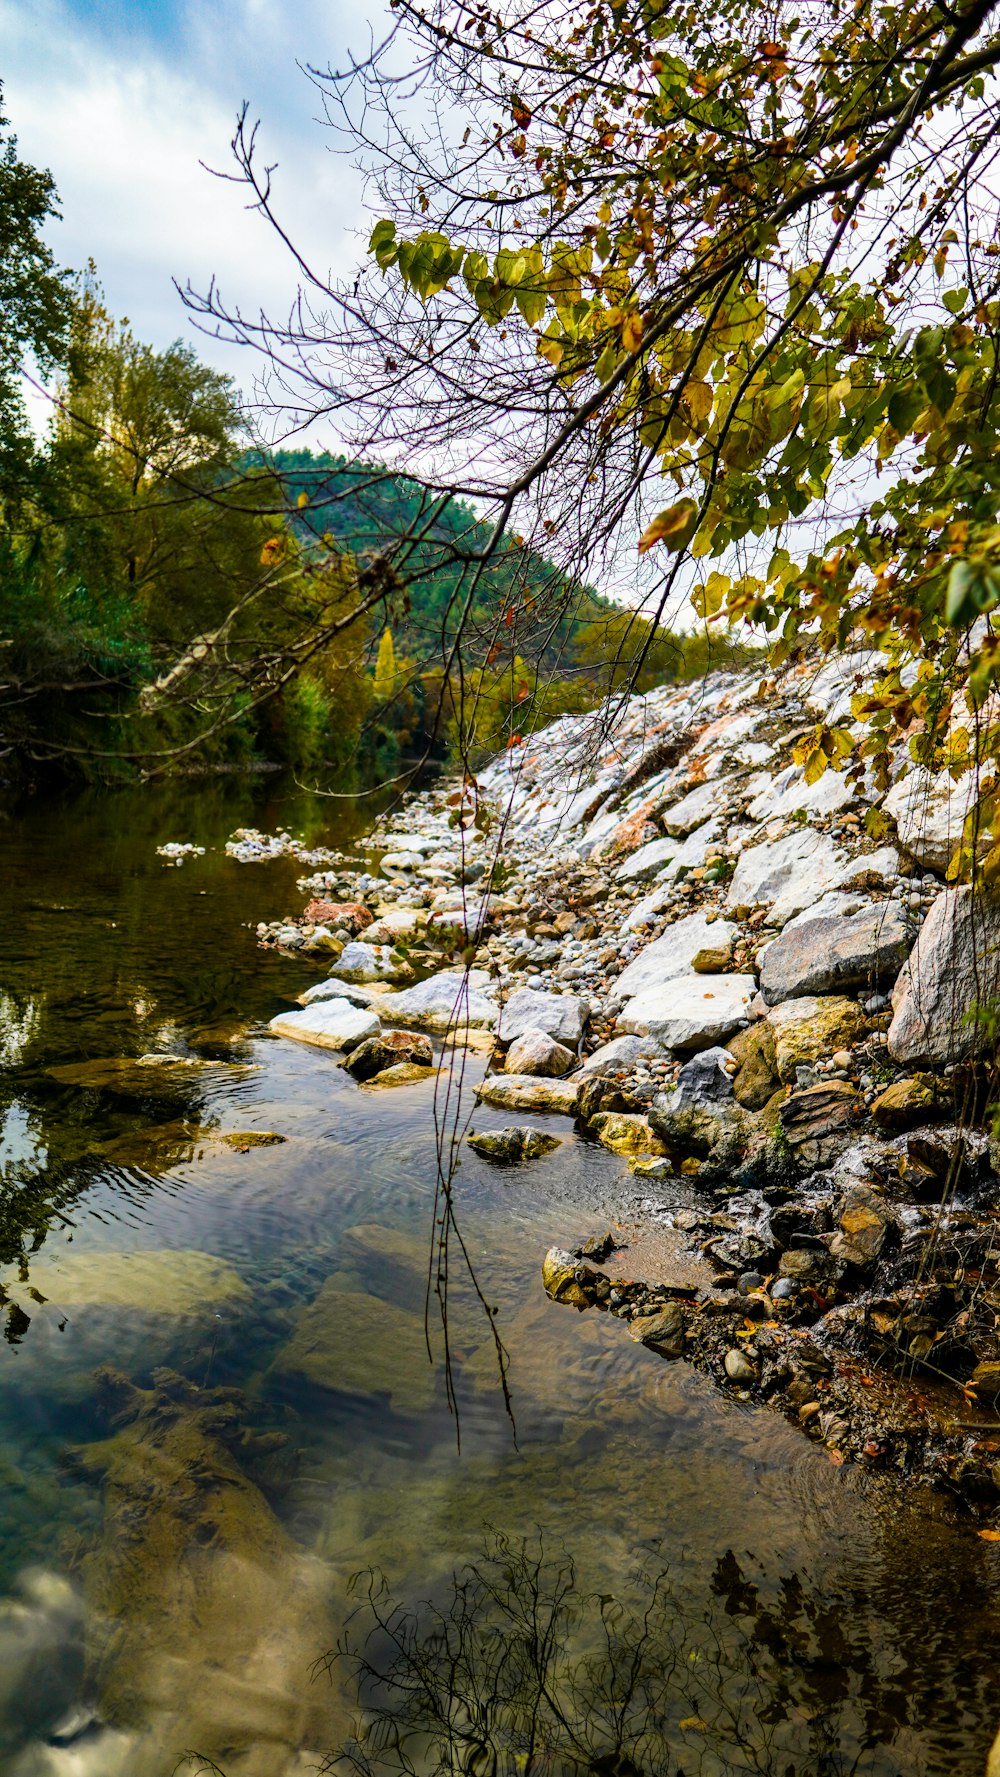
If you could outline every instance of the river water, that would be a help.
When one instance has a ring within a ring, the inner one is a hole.
[[[538,1277],[544,1248],[604,1229],[613,1215],[625,1163],[558,1126],[562,1147],[533,1165],[502,1173],[468,1153],[456,1178],[462,1236],[507,1350],[516,1437],[503,1406],[491,1322],[454,1257],[449,1314],[459,1421],[448,1411],[435,1313],[427,1363],[423,1302],[437,1178],[433,1087],[360,1090],[326,1053],[269,1037],[266,1022],[319,974],[316,965],[260,952],[252,926],[301,905],[294,862],[240,867],[221,851],[234,826],[284,829],[362,853],[371,808],[318,800],[271,782],[158,787],[8,810],[0,834],[0,1252],[5,1338],[0,1348],[0,1770],[12,1777],[168,1777],[175,1769],[260,1777],[312,1770],[340,1747],[360,1770],[572,1771],[694,1773],[979,1773],[1000,1718],[1000,1553],[934,1501],[837,1467],[775,1415],[720,1399],[704,1378],[630,1343],[620,1322],[551,1305]],[[207,855],[169,870],[154,849],[172,838],[199,841]],[[112,1066],[156,1052],[215,1066]],[[323,1660],[345,1638],[368,1660]],[[352,1739],[365,1708],[369,1739]]]

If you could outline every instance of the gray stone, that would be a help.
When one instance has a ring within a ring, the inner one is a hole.
[[[678,1074],[672,1106],[677,1109],[695,1106],[726,1104],[734,1102],[733,1078],[737,1070],[737,1062],[727,1049],[717,1046],[702,1051],[682,1066]]]
[[[629,1337],[654,1350],[663,1357],[675,1359],[684,1355],[685,1315],[679,1303],[668,1303],[660,1311],[637,1314],[629,1324]]]
[[[561,1076],[567,1073],[575,1058],[573,1052],[541,1029],[531,1027],[512,1043],[505,1059],[505,1071],[514,1074],[541,1076]]]
[[[725,1372],[728,1378],[735,1383],[745,1385],[753,1383],[756,1379],[756,1370],[743,1351],[734,1347],[727,1352],[724,1361]]]
[[[653,1037],[666,1047],[675,1050],[700,1050],[724,1041],[747,1019],[749,1006],[756,989],[755,978],[749,974],[681,976],[630,1000],[618,1020],[618,1028],[626,1033]]]
[[[908,960],[895,985],[892,998],[894,1014],[888,1037],[889,1053],[899,1062],[943,1063],[963,1059],[994,1045],[977,1018],[993,1006],[1000,988],[1000,903],[964,887],[940,893],[927,917]]]
[[[498,1033],[502,1039],[511,1042],[533,1029],[543,1031],[561,1043],[574,1047],[579,1043],[589,1012],[588,1003],[576,995],[549,993],[523,987],[512,994],[504,1008]]]
[[[367,1038],[377,1035],[380,1029],[380,1018],[373,1012],[353,1005],[345,999],[336,998],[315,1003],[298,1012],[281,1013],[271,1020],[269,1027],[275,1034],[314,1046],[337,1051],[352,1050]]]
[[[717,968],[725,967],[737,928],[727,920],[708,921],[703,913],[695,913],[683,917],[667,928],[661,937],[648,944],[627,966],[614,983],[608,998],[609,1009],[615,1010],[632,998],[675,978],[692,974],[696,961],[713,958]]]
[[[761,967],[760,986],[768,1005],[797,996],[835,992],[864,987],[873,988],[895,979],[911,948],[913,929],[897,900],[879,902],[849,917],[806,921],[786,930],[767,947]]]
[[[684,837],[713,817],[724,811],[733,794],[734,788],[733,780],[726,778],[716,778],[696,786],[677,802],[666,809],[661,817],[663,827],[668,835]]]
[[[645,881],[660,872],[665,879],[675,879],[680,871],[703,867],[709,846],[717,840],[720,829],[719,820],[714,818],[705,822],[682,841],[672,838],[652,840],[631,855],[617,870],[617,877],[623,881]]]

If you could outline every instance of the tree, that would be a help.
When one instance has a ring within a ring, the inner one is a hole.
[[[0,82],[0,503],[19,498],[35,453],[24,409],[21,373],[24,360],[29,356],[43,375],[66,361],[72,310],[72,294],[68,274],[56,268],[54,257],[41,232],[46,221],[59,215],[52,176],[18,158],[16,137],[11,134],[3,106],[3,90]]]
[[[659,0],[544,0],[494,13],[476,0],[397,1],[398,33],[370,60],[326,81],[331,118],[368,160],[379,207],[367,273],[338,290],[304,267],[311,289],[291,327],[225,312],[214,292],[194,307],[268,353],[297,402],[338,415],[355,449],[422,468],[427,491],[475,499],[494,523],[476,566],[483,573],[511,534],[552,551],[578,586],[623,536],[651,570],[645,597],[658,614],[688,585],[704,622],[743,618],[769,631],[774,657],[868,641],[886,651],[888,669],[855,708],[871,725],[860,752],[887,781],[894,736],[906,734],[915,759],[957,771],[997,755],[1000,731],[973,718],[1000,681],[1000,634],[974,620],[1000,603],[1000,384],[1000,268],[992,178],[998,143],[998,0],[947,7],[921,0],[886,9],[879,0],[820,0],[804,12],[788,3],[663,6]],[[262,211],[277,222],[277,197],[244,117],[234,142],[240,169]],[[810,772],[846,764],[852,734],[817,732],[803,750]],[[977,818],[989,825],[995,811],[987,773]],[[410,123],[406,99],[422,89]]]
[[[394,695],[399,687],[399,676],[391,630],[387,627],[381,636],[377,656],[374,675],[374,697],[381,702],[389,701]]]

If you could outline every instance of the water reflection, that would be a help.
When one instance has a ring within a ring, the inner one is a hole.
[[[905,1726],[918,1702],[907,1695],[910,1675],[898,1660],[876,1658],[866,1636],[793,1574],[781,1578],[768,1596],[731,1549],[717,1559],[702,1609],[693,1617],[667,1566],[653,1565],[619,1579],[613,1592],[583,1593],[571,1553],[547,1554],[540,1531],[526,1539],[493,1532],[480,1558],[455,1574],[444,1600],[415,1607],[398,1602],[380,1571],[359,1575],[360,1603],[328,1666],[348,1670],[360,1704],[351,1735],[322,1768],[359,1777],[423,1777],[430,1773],[469,1773],[471,1777],[541,1777],[548,1773],[593,1773],[597,1777],[717,1777],[745,1771],[772,1777],[913,1776],[930,1768]]]

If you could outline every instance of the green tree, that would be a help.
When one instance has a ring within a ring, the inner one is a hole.
[[[0,502],[9,503],[21,497],[35,458],[35,447],[26,416],[22,390],[22,366],[29,359],[43,376],[66,361],[72,312],[72,292],[68,274],[59,270],[42,233],[46,221],[59,215],[52,175],[21,160],[3,108],[3,89],[0,83]]]
[[[400,685],[400,675],[397,665],[392,633],[387,626],[382,634],[379,644],[374,674],[374,695],[377,701],[386,702],[396,694]]]

